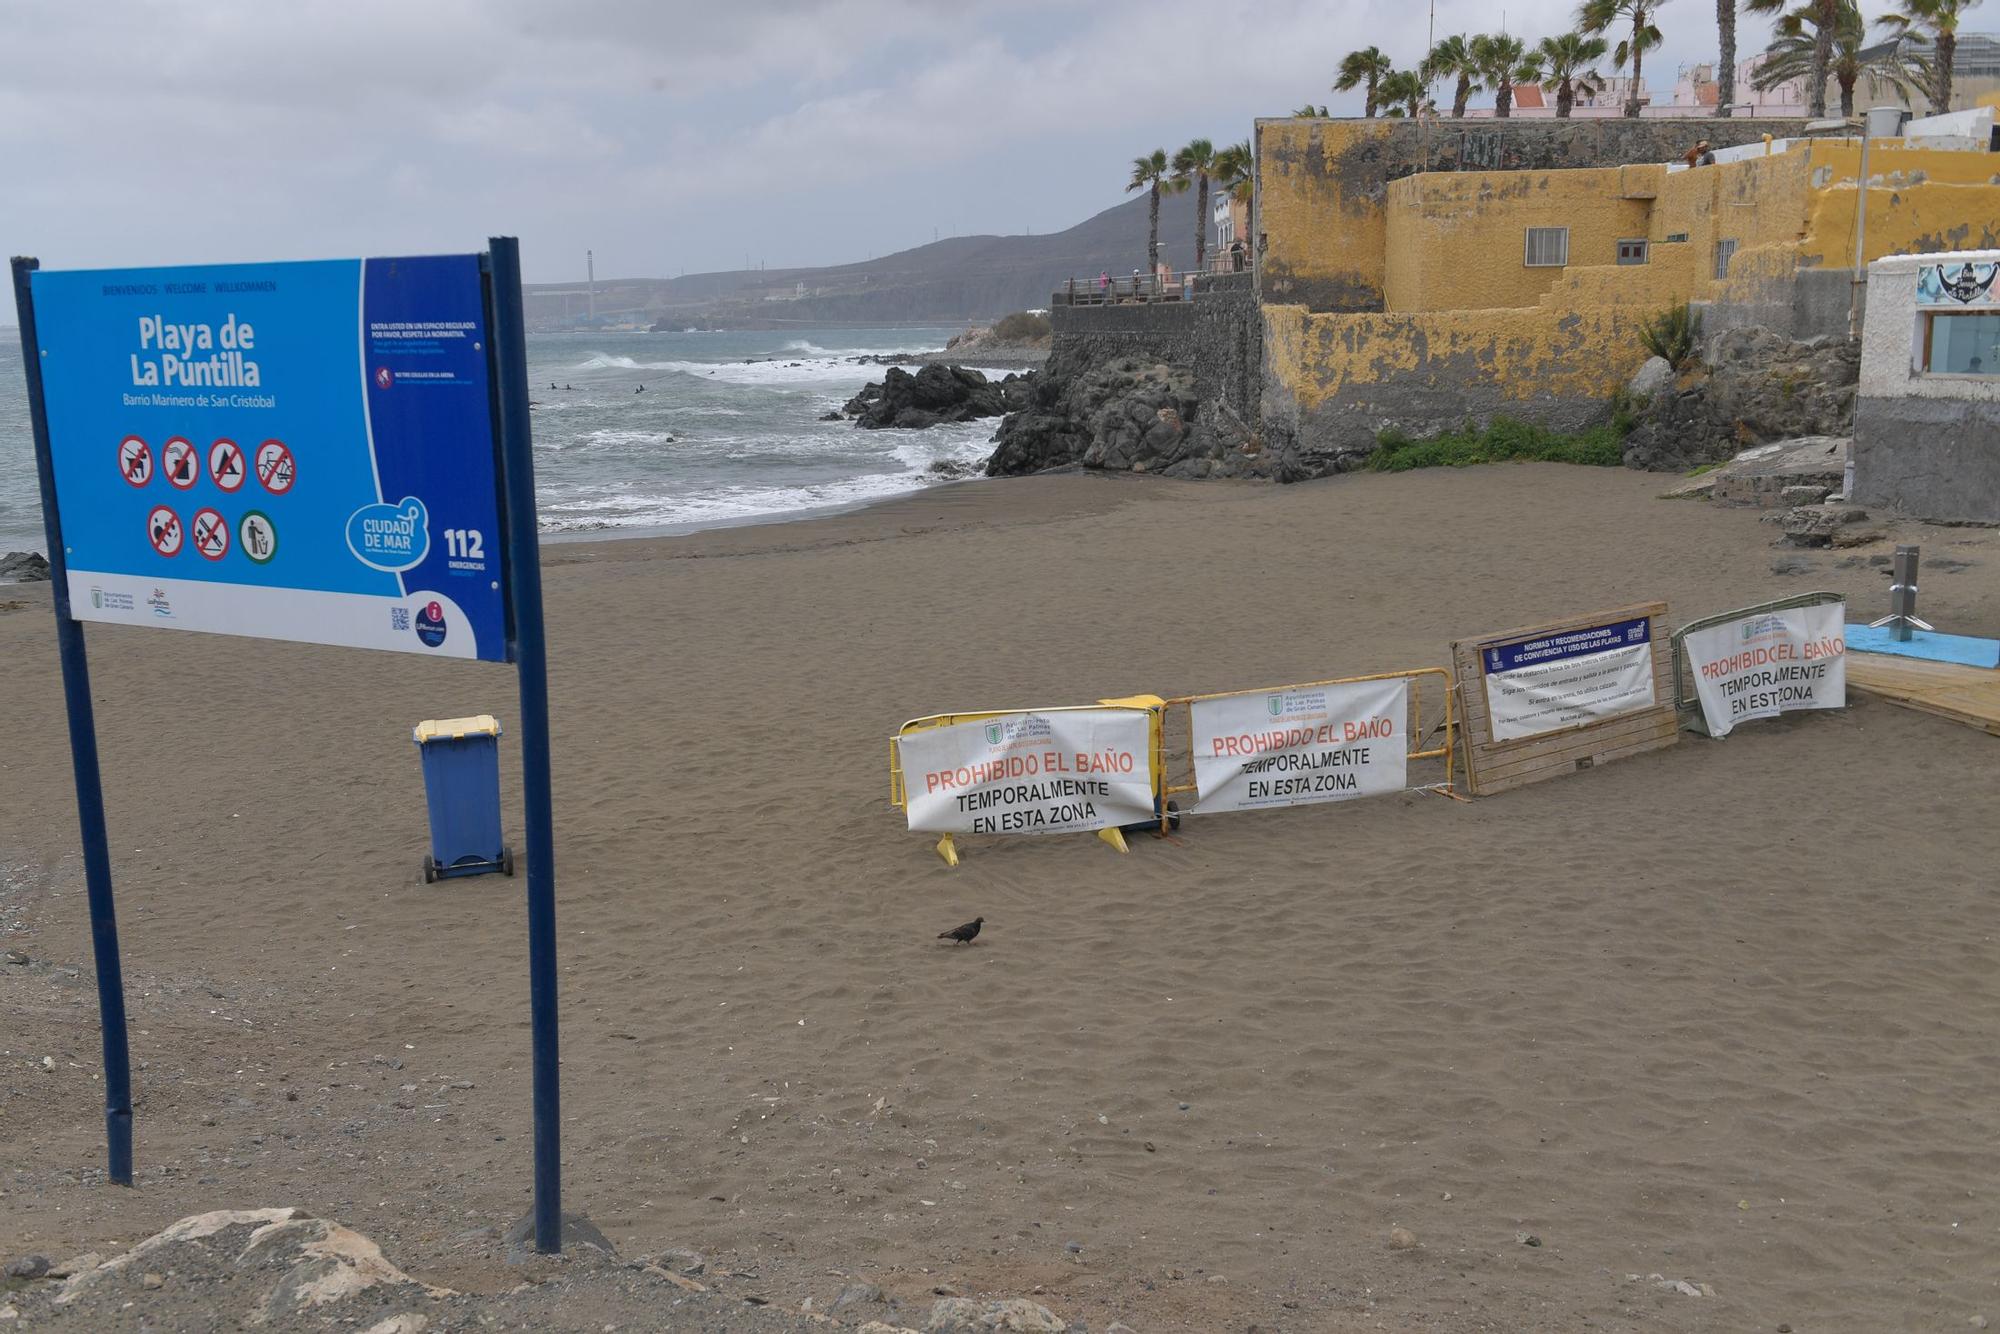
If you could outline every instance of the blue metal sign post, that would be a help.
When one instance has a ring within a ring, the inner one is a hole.
[[[13,262],[76,783],[101,1011],[110,1179],[132,1185],[132,1117],[126,1016],[83,621],[140,625],[518,663],[524,777],[533,1062],[535,1245],[546,1253],[561,1249],[557,987],[549,716],[518,242],[496,237],[485,255],[43,273],[33,258]]]
[[[560,1175],[560,1081],[557,1012],[557,975],[551,775],[546,659],[518,246],[515,238],[492,238],[487,259],[499,432],[502,451],[514,652],[518,673],[526,839],[534,1125],[534,1232],[537,1250],[550,1254],[561,1250]]]
[[[58,511],[30,282],[37,260],[16,257],[12,266],[49,559],[85,866],[87,894],[100,1005],[109,1177],[114,1184],[133,1185],[132,1116],[127,1026],[110,863],[88,664],[82,624],[72,617],[61,519]]]

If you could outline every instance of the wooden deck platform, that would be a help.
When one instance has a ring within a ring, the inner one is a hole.
[[[2000,671],[1864,652],[1846,654],[1846,677],[1849,688],[1874,695],[1896,704],[1941,716],[2000,736]]]

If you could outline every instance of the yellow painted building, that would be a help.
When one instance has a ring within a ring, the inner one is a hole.
[[[1353,448],[1387,424],[1422,431],[1507,412],[1568,429],[1605,419],[1610,398],[1647,356],[1637,332],[1658,311],[1684,301],[1705,303],[1710,327],[1756,323],[1794,337],[1846,332],[1860,188],[1860,139],[1756,140],[1692,169],[1653,161],[1572,168],[1465,170],[1464,158],[1488,152],[1467,131],[1383,126],[1374,122],[1260,122],[1257,226],[1264,239],[1259,274],[1266,336],[1265,416],[1310,445]],[[1884,138],[1869,144],[1864,260],[1890,255],[2000,246],[2000,154]],[[1585,128],[1537,150],[1542,160],[1607,151]],[[1456,147],[1455,171],[1406,170]],[[1674,123],[1640,146],[1667,157]]]

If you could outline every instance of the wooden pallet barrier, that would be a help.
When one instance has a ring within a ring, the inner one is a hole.
[[[1666,604],[1654,601],[1460,641],[1452,646],[1470,791],[1484,796],[1674,744],[1678,738]]]

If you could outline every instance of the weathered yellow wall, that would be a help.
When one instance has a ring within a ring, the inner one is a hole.
[[[1505,308],[1531,305],[1580,310],[1603,305],[1665,305],[1683,301],[1789,304],[1788,285],[1800,269],[1852,267],[1859,146],[1854,141],[1819,141],[1765,156],[1670,174],[1658,166],[1536,172],[1438,173],[1407,177],[1389,186],[1383,290],[1390,311]],[[1871,148],[1866,257],[2000,246],[2000,164],[1986,154],[1903,147],[1898,141],[1879,141]],[[1525,228],[1550,225],[1571,227],[1569,269],[1527,268],[1521,255]],[[1646,266],[1616,266],[1615,241],[1640,235],[1652,242]],[[1713,276],[1719,241],[1738,245],[1725,279]]]
[[[1686,300],[1695,282],[1696,257],[1690,245],[1653,244],[1646,264],[1627,266],[1607,265],[1571,266],[1537,303],[1547,309],[1566,310],[1613,306],[1642,306],[1654,311]]]
[[[2000,155],[1905,148],[1897,141],[1875,140],[1870,145],[1865,260],[1887,256],[2000,246]],[[1850,268],[1853,262],[1860,151],[1858,141],[1813,144],[1810,148],[1810,198],[1800,262],[1805,267]]]
[[[1560,311],[1541,308],[1374,313],[1315,313],[1301,306],[1264,306],[1267,365],[1271,379],[1307,413],[1345,397],[1393,387],[1398,393],[1463,392],[1501,404],[1541,399],[1602,400],[1627,381],[1646,357],[1636,335],[1649,312],[1611,306],[1590,311]]]
[[[1532,306],[1563,277],[1563,267],[1529,267],[1525,261],[1525,239],[1528,228],[1568,226],[1570,265],[1615,264],[1617,240],[1646,237],[1651,199],[1625,197],[1624,170],[1615,167],[1550,171],[1427,173],[1394,181],[1388,191],[1384,297],[1390,312]]]
[[[1371,152],[1377,181],[1390,154],[1386,128],[1366,122],[1259,122],[1259,226],[1268,234],[1264,290],[1267,416],[1315,447],[1362,448],[1385,423],[1428,430],[1507,413],[1568,430],[1605,419],[1608,399],[1647,357],[1638,332],[1657,311],[1682,301],[1709,302],[1739,323],[1768,321],[1785,333],[1837,324],[1847,302],[1841,274],[1852,265],[1860,145],[1855,140],[1797,143],[1787,150],[1679,172],[1655,165],[1420,173],[1362,191]],[[2000,155],[1907,147],[1878,140],[1870,150],[1866,257],[1966,248],[2000,248]],[[1526,227],[1569,226],[1569,267],[1527,269],[1522,252]],[[1617,266],[1615,242],[1642,235],[1651,243],[1645,265]],[[1737,244],[1725,279],[1714,276],[1721,241]]]
[[[1731,238],[1739,244],[1736,264],[1754,266],[1762,283],[1772,278],[1774,252],[1752,261],[1744,256],[1765,247],[1796,247],[1807,227],[1809,159],[1804,147],[1791,152],[1672,174],[1656,165],[1558,171],[1427,174],[1398,180],[1389,188],[1384,290],[1389,311],[1510,308],[1537,304],[1560,310],[1609,305],[1667,305],[1688,300],[1731,299],[1732,290],[1713,279],[1717,241]],[[1528,226],[1570,226],[1570,264],[1566,269],[1528,268],[1522,250]],[[1648,264],[1618,266],[1615,247],[1618,240],[1641,237],[1650,241]]]
[[[1386,215],[1381,198],[1348,188],[1356,174],[1347,169],[1347,158],[1387,153],[1394,128],[1387,120],[1317,120],[1259,121],[1256,126],[1257,185],[1256,224],[1265,241],[1260,263],[1267,276],[1266,296],[1284,301],[1296,282],[1307,281],[1342,304],[1361,306],[1380,303],[1385,261]]]

